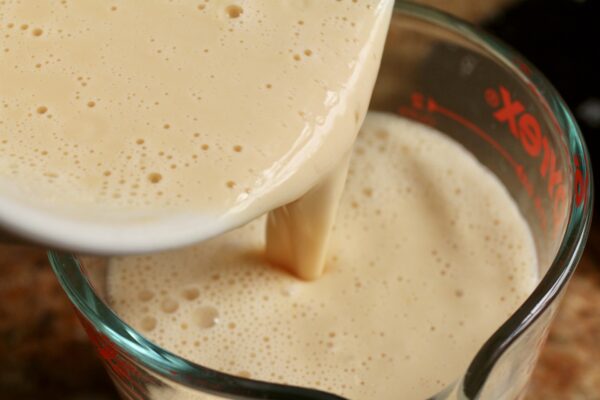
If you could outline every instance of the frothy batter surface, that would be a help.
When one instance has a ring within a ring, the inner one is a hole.
[[[197,363],[230,373],[263,380],[318,388],[356,399],[424,399],[457,379],[480,346],[529,294],[536,282],[536,258],[529,229],[503,185],[465,150],[428,127],[388,115],[370,114],[355,146],[348,179],[331,240],[326,274],[315,282],[305,283],[264,263],[264,219],[194,247],[161,255],[112,259],[109,272],[109,295],[116,313],[156,343]]]
[[[332,168],[352,142],[366,110],[379,63],[392,4],[391,0],[339,1],[205,0],[191,1],[141,0],[117,1],[0,1],[0,189],[53,210],[94,216],[133,217],[132,210],[154,215],[171,210],[188,210],[217,215],[247,213],[252,217],[299,197],[317,181],[323,171]]]

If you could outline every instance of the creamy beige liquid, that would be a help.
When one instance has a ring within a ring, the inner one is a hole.
[[[123,318],[159,344],[209,367],[253,378],[319,388],[357,399],[423,399],[457,378],[479,346],[528,293],[535,282],[535,257],[528,228],[503,187],[464,150],[424,127],[382,115],[371,116],[354,150],[347,187],[342,191],[347,166],[346,157],[365,114],[379,63],[392,4],[392,0],[186,1],[131,0],[123,2],[89,1],[20,1],[0,0],[0,189],[3,196],[85,224],[70,226],[75,238],[94,244],[108,232],[90,237],[94,223],[116,227],[118,242],[133,237],[126,228],[137,226],[147,248],[161,248],[176,231],[189,242],[219,233],[272,210],[268,224],[262,219],[194,247],[161,255],[113,259],[108,282],[113,307]],[[305,283],[266,262],[267,258],[308,280],[328,269],[317,282]],[[150,234],[146,225],[158,221],[160,227]],[[269,243],[265,252],[265,224]]]
[[[458,379],[480,346],[526,297],[535,285],[537,265],[531,234],[511,197],[496,177],[463,148],[428,127],[385,114],[370,114],[354,147],[349,174],[327,253],[327,271],[318,281],[306,283],[264,262],[264,218],[217,238],[183,250],[158,255],[111,259],[108,287],[110,301],[117,314],[157,344],[202,365],[246,377],[322,389],[355,399],[424,399]]]
[[[393,0],[327,1],[303,0],[217,0],[177,1],[153,0],[103,1],[7,0],[0,2],[0,196],[72,220],[70,245],[93,249],[111,234],[121,236],[106,251],[128,251],[117,247],[139,234],[136,251],[171,246],[168,235],[181,235],[172,245],[203,239],[242,224],[270,210],[298,199],[338,165],[350,148],[367,109],[393,5]],[[11,218],[15,211],[0,206],[0,217]],[[65,224],[55,224],[54,234],[59,237]],[[105,229],[93,237],[95,223]],[[140,229],[129,234],[132,225]]]

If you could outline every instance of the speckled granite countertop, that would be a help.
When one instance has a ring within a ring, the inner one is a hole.
[[[54,399],[69,400],[115,400],[117,395],[79,325],[72,308],[53,275],[43,250],[22,247],[0,246],[0,400]],[[578,270],[572,280],[550,333],[533,376],[526,400],[589,400],[600,399],[600,289],[600,223],[593,227],[587,248]],[[475,22],[490,17],[515,0],[422,0]]]

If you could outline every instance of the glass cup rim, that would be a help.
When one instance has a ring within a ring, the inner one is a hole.
[[[531,295],[496,331],[480,349],[470,364],[463,380],[463,393],[469,400],[477,397],[497,360],[514,341],[543,314],[567,283],[581,257],[591,224],[593,197],[592,171],[589,156],[580,131],[571,113],[563,100],[546,78],[522,56],[493,36],[470,24],[443,12],[426,6],[403,1],[395,1],[395,12],[408,17],[415,18],[452,32],[490,53],[496,62],[501,63],[535,91],[549,114],[555,119],[559,133],[565,136],[569,153],[582,155],[579,166],[587,175],[588,179],[581,189],[587,195],[582,205],[577,205],[575,200],[576,192],[571,195],[567,226],[559,249],[552,264]],[[96,295],[76,256],[50,249],[48,256],[52,267],[63,289],[78,311],[93,324],[97,331],[108,338],[127,354],[133,356],[139,364],[156,374],[168,376],[170,380],[188,387],[199,388],[215,394],[262,398],[282,399],[343,400],[339,396],[312,389],[306,389],[243,378],[216,371],[191,362],[152,343],[123,321]]]

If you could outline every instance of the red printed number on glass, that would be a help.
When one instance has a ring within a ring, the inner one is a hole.
[[[498,122],[507,124],[510,132],[515,138],[519,140],[524,151],[531,157],[540,159],[539,168],[539,173],[546,181],[547,194],[553,203],[553,219],[556,225],[561,219],[564,210],[562,205],[567,199],[567,192],[561,171],[557,169],[557,160],[555,151],[550,145],[548,138],[542,131],[539,121],[530,113],[526,109],[519,100],[512,99],[510,92],[504,86],[499,86],[499,93],[494,89],[487,89],[485,95],[486,101],[494,108],[500,107],[493,115]]]

